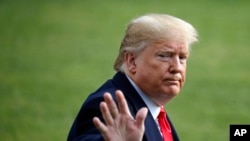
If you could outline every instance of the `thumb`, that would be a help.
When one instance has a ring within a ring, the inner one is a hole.
[[[137,112],[136,117],[136,123],[137,127],[143,128],[144,131],[144,122],[146,118],[148,111],[148,109],[144,107],[142,108]]]

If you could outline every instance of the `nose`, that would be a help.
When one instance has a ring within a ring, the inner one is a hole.
[[[183,66],[183,65],[178,55],[176,55],[172,57],[170,63],[170,68],[169,69],[171,73],[178,73],[182,70]]]

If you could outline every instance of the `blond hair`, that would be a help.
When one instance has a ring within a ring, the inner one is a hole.
[[[132,52],[136,53],[140,52],[143,48],[147,46],[154,41],[162,38],[166,39],[166,38],[171,41],[178,41],[185,42],[188,46],[188,47],[193,43],[199,40],[196,38],[198,37],[196,29],[190,24],[183,20],[176,17],[164,14],[148,14],[135,19],[130,22],[127,27],[124,38],[122,40],[118,56],[115,61],[114,68],[117,71],[124,71],[124,67],[126,67],[124,61],[124,56],[125,52]]]

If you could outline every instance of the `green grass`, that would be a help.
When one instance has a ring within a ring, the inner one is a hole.
[[[250,124],[249,108],[250,104],[250,66],[249,45],[250,29],[249,6],[250,2],[242,0],[236,1],[231,0],[213,1],[168,1],[162,0],[152,1],[148,0],[124,1],[109,0],[105,1],[90,0],[78,1],[28,1],[13,1],[1,0],[0,5],[0,132],[1,140],[7,141],[48,140],[58,141],[65,140],[71,125],[82,103],[89,93],[93,91],[114,74],[112,67],[126,24],[133,18],[146,13],[154,12],[168,13],[182,18],[193,24],[199,32],[200,42],[194,45],[190,59],[188,63],[187,80],[185,87],[179,96],[166,106],[182,140],[187,141],[197,141],[201,140],[212,141],[226,141],[229,137],[229,124],[235,123]]]

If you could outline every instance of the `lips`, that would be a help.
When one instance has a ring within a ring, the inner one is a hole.
[[[169,85],[178,85],[180,83],[180,79],[176,78],[168,78],[164,80],[165,83]]]
[[[174,85],[178,85],[179,83],[179,81],[173,80],[169,80],[165,81],[167,84]]]

